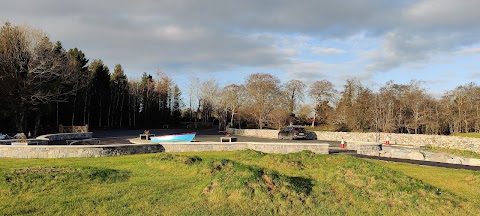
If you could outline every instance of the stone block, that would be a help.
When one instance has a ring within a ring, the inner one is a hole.
[[[409,154],[408,152],[407,159],[416,160],[425,160],[425,158],[423,154],[419,152],[411,151]]]
[[[468,158],[465,163],[466,165],[475,166],[480,166],[480,159],[472,158]]]

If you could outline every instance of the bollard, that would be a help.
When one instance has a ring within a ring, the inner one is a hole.
[[[386,142],[385,143],[386,145],[390,145],[390,143],[388,135],[386,137]]]
[[[341,142],[341,147],[340,145],[341,149],[343,149],[345,148],[344,140],[342,137]]]

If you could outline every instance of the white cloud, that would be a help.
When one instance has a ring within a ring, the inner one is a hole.
[[[313,53],[320,55],[323,54],[342,54],[346,52],[345,50],[334,48],[322,48],[318,47],[320,48],[314,48],[312,49]]]
[[[97,1],[87,0],[79,2],[56,0],[37,1],[33,0],[14,1],[0,0],[0,21],[10,21],[17,24],[26,23],[45,30],[53,39],[62,41],[67,48],[77,47],[84,51],[89,58],[100,58],[110,65],[119,63],[133,70],[144,70],[152,68],[163,68],[168,71],[187,73],[193,71],[220,71],[248,67],[266,67],[288,71],[287,76],[322,77],[326,76],[336,80],[351,74],[369,79],[371,72],[386,71],[400,67],[429,64],[436,55],[471,54],[480,52],[474,48],[457,51],[463,47],[469,47],[480,43],[480,28],[475,27],[480,19],[480,1],[472,0],[453,1],[448,0],[392,1],[377,0],[337,1],[300,0],[276,2],[227,0],[223,1],[209,0],[200,1],[182,0]],[[301,58],[305,50],[318,54],[338,54],[364,51],[368,56],[359,56],[355,64],[346,66],[315,63],[312,59],[292,60],[292,58]],[[343,50],[322,41],[353,41],[354,47]],[[375,46],[364,47],[365,41]]]
[[[474,48],[469,48],[460,50],[455,52],[455,54],[460,55],[476,54],[479,54],[480,52],[480,48],[478,47]]]

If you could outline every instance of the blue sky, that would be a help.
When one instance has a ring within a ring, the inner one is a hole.
[[[480,80],[480,30],[478,26],[480,1],[472,0],[454,1],[450,0],[389,1],[379,0],[337,1],[303,0],[293,1],[277,0],[250,1],[182,0],[96,1],[26,0],[12,1],[0,0],[0,22],[13,22],[18,25],[25,24],[44,30],[52,40],[60,40],[66,48],[78,47],[91,59],[102,59],[112,70],[116,63],[122,64],[129,78],[140,77],[143,71],[154,75],[159,69],[173,78],[181,87],[186,96],[189,78],[215,79],[222,85],[233,83],[242,83],[250,73],[271,73],[285,82],[291,79],[299,79],[309,84],[317,80],[328,79],[340,89],[347,79],[355,78],[376,90],[390,80],[399,83],[407,83],[411,80],[423,80],[426,88],[432,95],[439,96],[459,85]]]

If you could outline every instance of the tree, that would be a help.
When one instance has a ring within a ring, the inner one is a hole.
[[[194,117],[195,124],[195,128],[197,128],[197,121],[198,117],[197,115],[197,111],[194,111],[194,108],[196,104],[196,100],[199,99],[199,95],[198,97],[199,92],[199,88],[200,82],[199,78],[195,77],[191,77],[190,79],[189,88],[189,101],[190,119],[189,124],[192,125],[192,117]]]
[[[289,101],[288,100],[289,106],[289,111],[290,113],[294,113],[296,107],[298,102],[303,100],[304,95],[304,91],[306,87],[306,86],[302,81],[298,80],[291,80],[286,83],[285,88]]]
[[[89,115],[89,124],[100,127],[108,126],[104,124],[108,122],[108,110],[110,102],[110,96],[111,92],[110,85],[110,73],[108,67],[104,65],[102,60],[96,59],[90,65],[89,70],[91,75],[90,94],[91,95]]]
[[[111,102],[109,105],[109,126],[117,126],[121,127],[124,117],[125,98],[128,93],[128,80],[121,65],[120,64],[116,64],[112,75],[110,80],[111,96],[110,98]]]
[[[279,83],[280,83],[279,79],[274,76],[270,74],[257,73],[255,74],[251,74],[246,80],[246,85],[245,83],[246,90],[248,109],[260,129],[264,127],[266,123],[266,119],[269,112],[276,102],[281,93],[280,94]]]
[[[201,114],[203,121],[204,124],[208,124],[208,120],[212,117],[216,107],[217,107],[218,102],[219,86],[217,82],[213,79],[210,79],[203,81],[200,87],[200,92],[199,108],[201,105]]]
[[[318,110],[326,110],[328,105],[332,100],[335,95],[336,91],[333,87],[332,83],[326,80],[321,80],[323,81],[315,81],[310,87],[308,92],[314,101],[314,117],[312,123],[312,127],[314,126],[316,119],[319,114]],[[323,118],[326,119],[326,116],[324,112],[323,114]]]
[[[28,115],[35,115],[35,132],[40,122],[40,117],[47,105],[53,102],[65,102],[72,89],[69,89],[67,84],[71,82],[70,75],[66,69],[66,61],[65,52],[59,41],[55,46],[42,31],[25,26],[14,26],[9,23],[5,23],[0,30],[0,87],[2,106],[0,110],[6,118],[12,118],[15,125],[16,130],[21,132],[25,130],[25,120]]]
[[[221,94],[222,102],[222,103],[226,110],[226,112],[230,112],[230,126],[232,127],[234,126],[234,122],[235,116],[238,112],[239,109],[242,104],[243,97],[245,92],[245,87],[242,85],[231,84],[229,85],[224,87]]]
[[[89,60],[85,57],[85,54],[80,50],[76,48],[70,49],[67,53],[67,66],[70,71],[71,77],[74,80],[73,85],[73,94],[68,100],[72,107],[71,108],[72,112],[71,117],[71,125],[74,126],[77,112],[77,103],[80,102],[79,104],[83,105],[83,124],[87,123],[86,122],[86,101],[88,97],[88,90],[87,88],[89,83],[88,64],[87,66]],[[79,101],[78,95],[83,95],[83,101]],[[58,106],[57,108],[57,114],[58,112]],[[58,119],[57,124],[58,126]]]
[[[174,122],[178,122],[180,121],[181,113],[181,109],[183,105],[182,100],[182,92],[181,92],[179,87],[175,84],[174,88],[173,89],[172,96],[173,104],[172,108],[172,112],[171,114]]]

